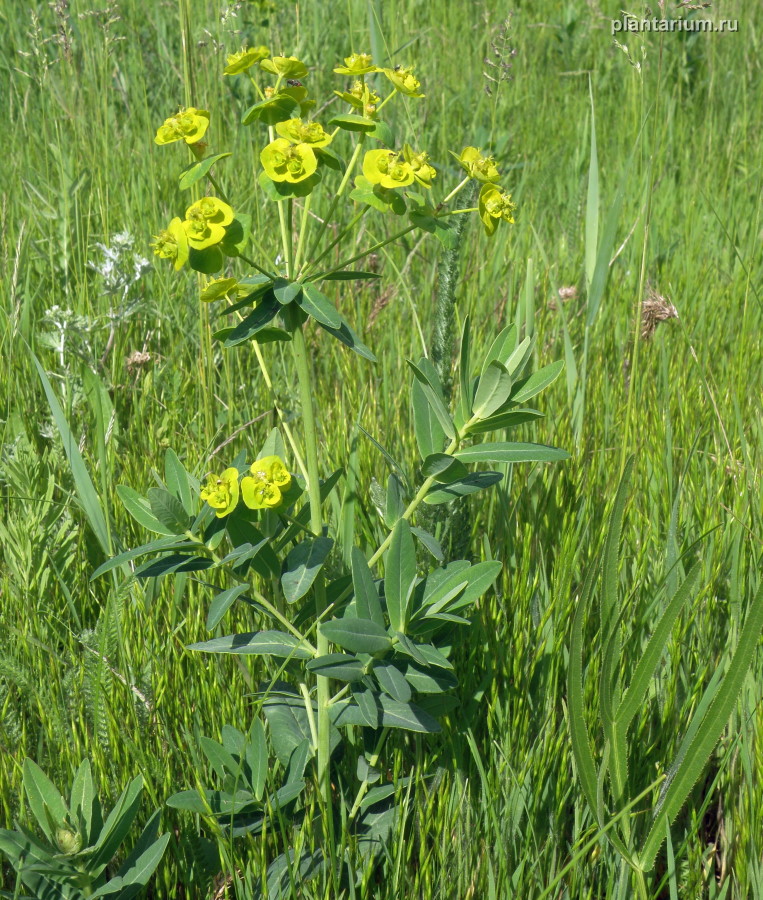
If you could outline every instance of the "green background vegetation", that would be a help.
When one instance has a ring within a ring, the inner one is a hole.
[[[115,550],[145,541],[116,498],[116,484],[149,488],[169,446],[196,472],[228,460],[242,447],[258,449],[273,424],[272,405],[252,352],[211,350],[193,273],[176,274],[149,253],[148,241],[188,204],[176,184],[180,147],[155,147],[154,129],[186,99],[212,112],[212,149],[236,154],[217,168],[237,204],[256,214],[255,241],[277,253],[277,219],[256,185],[254,165],[264,134],[237,126],[252,93],[246,81],[220,78],[226,52],[262,42],[315,65],[310,94],[327,98],[342,81],[329,68],[353,49],[416,66],[427,100],[396,104],[392,122],[398,136],[431,153],[441,188],[458,178],[449,150],[490,143],[518,207],[517,223],[487,242],[475,219],[466,226],[457,315],[470,314],[479,347],[527,305],[527,262],[531,257],[538,365],[566,356],[568,369],[541,401],[547,416],[526,437],[571,450],[567,464],[516,467],[499,488],[471,502],[468,552],[504,559],[504,573],[458,650],[461,706],[451,717],[459,726],[434,739],[400,738],[389,757],[389,776],[415,775],[374,897],[538,897],[596,831],[574,776],[566,719],[567,646],[582,575],[601,539],[625,453],[635,453],[634,483],[624,531],[621,595],[627,605],[623,670],[648,638],[662,595],[666,549],[702,561],[701,589],[675,628],[653,695],[631,731],[629,783],[634,796],[667,769],[708,680],[728,658],[761,575],[761,361],[761,11],[753,5],[727,1],[714,15],[740,19],[736,35],[620,35],[639,71],[612,41],[610,21],[618,2],[517,2],[504,47],[505,3],[409,1],[237,5],[152,3],[129,0],[92,10],[95,0],[67,4],[7,4],[0,14],[0,86],[5,122],[0,180],[0,544],[0,827],[20,815],[21,760],[30,755],[64,789],[83,756],[89,756],[102,798],[112,801],[138,771],[147,779],[145,818],[173,792],[204,781],[194,736],[218,736],[223,723],[248,727],[257,664],[193,655],[183,647],[204,638],[207,594],[190,581],[118,585],[89,577],[105,557],[76,498],[76,486],[29,351],[42,359],[92,476]],[[323,446],[334,467],[348,462],[357,482],[358,543],[377,543],[382,530],[368,487],[389,474],[377,449],[348,426],[357,419],[400,458],[415,460],[404,357],[417,358],[430,339],[439,244],[416,237],[374,261],[384,275],[378,286],[344,289],[338,303],[380,360],[373,366],[312,333]],[[659,855],[653,897],[763,897],[763,748],[760,743],[763,658],[757,658],[729,728],[672,832],[675,871]],[[165,809],[164,830],[179,830],[154,880],[155,896],[212,897],[215,847],[199,822]],[[601,239],[620,184],[624,185],[608,282],[598,313],[587,328],[585,265],[591,126],[590,82],[596,112]],[[619,857],[604,843],[578,857],[551,896],[577,898],[616,897]],[[106,280],[91,265],[123,230],[153,265],[126,292],[108,293]],[[640,280],[671,300],[679,313],[634,351]],[[265,348],[280,406],[300,417],[280,349]],[[593,620],[587,638],[588,694],[593,704],[598,647]],[[268,860],[268,843],[257,838],[236,848],[235,859]],[[363,244],[381,238],[392,223],[369,216]],[[503,60],[512,62],[511,79],[498,85],[485,80]],[[142,366],[125,364],[135,350],[151,354]],[[561,304],[556,290],[572,285],[578,296]],[[0,886],[13,890],[13,874],[3,869]],[[579,405],[586,340],[585,405]]]

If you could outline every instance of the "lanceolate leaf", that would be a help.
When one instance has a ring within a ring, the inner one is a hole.
[[[335,644],[352,653],[365,653],[374,654],[390,648],[392,643],[391,639],[383,627],[368,619],[344,618],[322,623],[319,628],[323,635]]]
[[[478,444],[456,452],[455,457],[465,463],[487,462],[492,463],[516,463],[536,461],[549,462],[555,462],[569,458],[569,453],[564,450],[540,444],[529,443],[496,442]]]
[[[487,488],[501,481],[503,476],[500,472],[476,472],[452,483],[434,488],[423,498],[427,504],[434,505],[451,502],[460,497],[468,495]]]
[[[359,548],[353,546],[351,559],[353,587],[357,614],[359,618],[373,620],[375,624],[383,629],[385,624],[377,587],[374,582],[372,574],[364,555]]]
[[[396,631],[405,633],[407,624],[410,600],[416,581],[416,559],[415,548],[407,520],[400,519],[393,530],[391,543],[385,559],[385,594],[391,627]]]
[[[272,294],[262,299],[257,307],[233,329],[224,342],[224,347],[232,347],[251,339],[260,330],[270,323],[280,309],[280,305]]]
[[[512,380],[504,364],[498,360],[493,360],[480,377],[473,405],[473,415],[480,419],[486,419],[494,413],[508,400],[512,386]]]
[[[565,365],[561,359],[546,366],[524,379],[515,383],[512,390],[511,399],[512,403],[517,404],[523,403],[535,396],[556,380]]]
[[[343,323],[342,317],[332,302],[312,283],[303,284],[302,296],[298,297],[297,302],[304,312],[326,327],[335,329],[340,328]]]
[[[248,655],[270,655],[283,658],[309,659],[313,657],[311,650],[300,643],[296,637],[287,633],[274,630],[251,633],[233,634],[189,645],[187,649],[213,653],[226,653]]]
[[[435,370],[429,360],[422,358],[417,365],[408,360],[408,364],[411,368],[424,393],[426,398],[442,429],[449,438],[455,438],[455,428],[449,412],[445,404],[440,383]]]

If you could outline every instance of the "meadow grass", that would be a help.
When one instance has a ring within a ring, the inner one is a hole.
[[[518,206],[517,224],[489,241],[467,224],[457,292],[457,319],[470,315],[480,347],[505,323],[533,309],[540,364],[565,357],[567,370],[543,399],[547,417],[525,431],[529,438],[571,450],[567,464],[516,467],[498,488],[473,503],[467,553],[506,561],[497,589],[484,600],[460,653],[458,725],[436,739],[400,738],[390,759],[390,776],[413,775],[400,819],[368,895],[381,898],[631,897],[619,857],[598,834],[575,777],[567,721],[566,684],[572,616],[586,569],[603,539],[605,519],[627,455],[636,454],[625,527],[619,588],[627,606],[623,673],[649,638],[675,558],[681,573],[701,559],[700,589],[674,630],[651,697],[631,729],[629,785],[634,797],[667,770],[711,675],[728,659],[761,576],[761,350],[761,12],[731,0],[722,13],[741,22],[736,35],[629,35],[627,54],[613,45],[609,24],[618,3],[518,3],[504,42],[505,4],[402,0],[291,5],[121,2],[95,8],[93,0],[0,10],[0,90],[5,110],[0,246],[2,393],[0,638],[0,826],[22,815],[21,762],[29,755],[62,787],[88,755],[103,796],[113,800],[131,777],[142,772],[152,806],[204,779],[195,740],[229,723],[248,726],[261,665],[193,655],[184,646],[205,639],[206,594],[191,580],[123,584],[122,576],[89,581],[107,552],[93,533],[32,358],[42,361],[90,474],[112,551],[145,541],[117,499],[116,484],[150,488],[169,447],[202,476],[215,449],[246,423],[216,459],[259,446],[274,423],[274,401],[299,425],[280,350],[266,354],[274,391],[268,392],[253,352],[210,350],[206,307],[201,326],[195,276],[174,277],[158,260],[124,289],[93,268],[121,231],[135,238],[118,263],[129,273],[151,237],[185,202],[175,183],[176,164],[152,140],[157,125],[188,99],[213,111],[220,147],[254,159],[251,133],[237,126],[249,88],[219,77],[225,53],[261,41],[323,65],[369,47],[398,63],[416,60],[428,106],[400,105],[393,123],[398,134],[426,147],[441,172],[455,170],[448,149],[491,144]],[[347,425],[358,421],[401,459],[416,459],[401,357],[417,358],[431,339],[439,252],[435,241],[415,239],[373,261],[383,275],[380,286],[342,291],[340,305],[379,358],[373,367],[310,334],[322,420],[319,427],[327,458],[343,465],[352,449],[358,544],[377,544],[385,533],[368,492],[372,479],[385,483],[387,466],[375,447]],[[763,660],[756,659],[724,738],[671,831],[648,888],[652,897],[763,898],[763,749],[760,743]],[[191,817],[165,809],[164,828],[177,834],[154,880],[151,897],[212,897],[217,874],[248,862],[254,879],[269,860],[269,840],[247,838],[232,848]],[[622,187],[605,292],[592,315],[585,267]],[[256,210],[255,240],[267,254],[277,253],[276,217],[239,165],[230,186]],[[638,303],[650,286],[674,303],[678,316],[641,341]],[[593,619],[586,633],[586,698],[594,703],[600,649]],[[595,116],[598,188],[590,191],[592,103]],[[369,224],[364,241],[383,236],[386,224]],[[4,867],[0,887],[14,891],[14,874]],[[636,828],[647,816],[643,803],[632,811]],[[302,896],[324,896],[319,882]]]

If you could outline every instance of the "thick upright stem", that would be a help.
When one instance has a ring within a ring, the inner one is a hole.
[[[322,523],[316,423],[313,408],[312,376],[302,324],[297,309],[289,309],[288,314],[288,326],[293,338],[291,342],[299,386],[304,427],[304,440],[308,479],[307,489],[310,502],[310,529],[314,535],[320,536],[322,532]],[[317,704],[318,708],[317,725],[318,740],[317,753],[318,782],[325,809],[327,828],[331,829],[331,790],[329,773],[330,731],[329,705],[330,701],[330,683],[328,678],[317,676]],[[313,584],[316,608],[316,618],[320,620],[326,608],[325,584],[320,573]],[[318,630],[316,638],[318,656],[328,655],[330,642]]]

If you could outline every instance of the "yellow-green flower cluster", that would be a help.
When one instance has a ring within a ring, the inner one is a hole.
[[[153,244],[155,254],[173,261],[175,269],[179,270],[188,259],[189,249],[202,250],[220,243],[225,236],[226,228],[233,220],[233,210],[229,205],[214,197],[204,197],[187,208],[184,221],[175,216],[168,228],[155,237]]]
[[[236,75],[246,70],[270,56],[270,50],[264,46],[255,46],[257,47],[245,48],[238,52],[230,55],[226,59],[227,64],[223,72],[224,75]]]
[[[456,157],[457,160],[470,177],[474,178],[484,183],[492,183],[498,180],[500,176],[493,157],[487,157],[483,156],[480,150],[471,146],[465,148],[460,155]]]
[[[513,216],[516,206],[511,199],[511,195],[502,191],[498,186],[491,183],[485,183],[481,189],[478,202],[479,215],[489,237],[496,232],[498,224],[501,220],[513,224],[515,220]]]
[[[234,467],[229,467],[220,475],[208,474],[207,482],[200,492],[201,500],[209,504],[215,511],[218,518],[224,517],[234,510],[239,500],[239,493],[238,470]]]
[[[426,95],[420,92],[420,81],[413,75],[413,66],[396,66],[393,68],[385,68],[381,70],[392,83],[396,91],[406,96],[414,98],[422,98]]]
[[[310,177],[318,168],[318,159],[313,149],[325,147],[331,142],[332,138],[318,122],[304,122],[299,117],[276,123],[275,130],[281,136],[270,143],[261,151],[260,158],[266,173],[272,181],[298,183]]]
[[[209,113],[205,110],[201,110],[191,107],[181,108],[177,114],[167,119],[157,131],[155,142],[160,145],[171,143],[176,141],[183,140],[190,145],[199,142],[205,134],[209,124]]]
[[[428,189],[437,172],[428,162],[429,156],[425,153],[417,153],[406,144],[402,152],[383,149],[368,151],[363,159],[363,175],[372,184],[391,189],[408,186],[415,181]]]
[[[291,485],[291,475],[279,457],[275,456],[268,456],[255,461],[250,468],[250,474],[241,479],[240,485],[238,469],[232,467],[227,469],[220,475],[211,474],[207,476],[207,481],[200,494],[201,499],[214,509],[217,517],[221,518],[230,514],[236,507],[241,497],[247,507],[254,510],[275,508],[282,503],[284,494]]]
[[[360,76],[381,70],[374,65],[370,54],[364,53],[359,54],[352,54],[344,59],[344,65],[336,66],[333,71],[338,74],[354,76]]]
[[[250,467],[250,475],[244,477],[241,482],[241,491],[244,502],[250,509],[260,509],[279,507],[283,499],[283,495],[291,485],[291,476],[284,464],[278,456],[268,456],[254,462]]]
[[[349,91],[344,92],[334,91],[334,94],[339,97],[355,109],[368,117],[372,117],[380,101],[380,97],[376,92],[372,91],[364,81],[360,80],[356,80]]]

